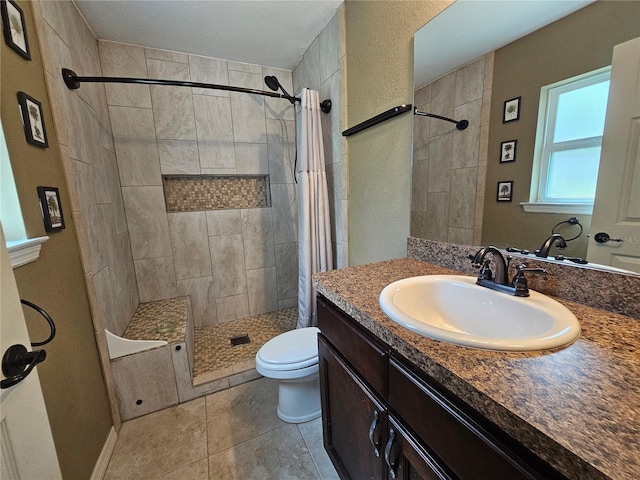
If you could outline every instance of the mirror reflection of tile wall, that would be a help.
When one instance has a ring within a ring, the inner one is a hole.
[[[469,64],[415,91],[414,103],[418,110],[445,116],[458,120],[465,119],[469,120],[469,127],[459,132],[452,123],[426,117],[414,117],[414,124],[411,211],[411,236],[459,244],[481,244],[482,218],[484,200],[489,114],[491,95],[491,79],[493,67],[493,51]]]

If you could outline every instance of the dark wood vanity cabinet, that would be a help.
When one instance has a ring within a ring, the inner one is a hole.
[[[405,360],[323,297],[318,296],[319,360],[324,445],[342,479],[473,480],[561,479],[565,478],[494,425],[464,406],[434,381],[415,369]]]

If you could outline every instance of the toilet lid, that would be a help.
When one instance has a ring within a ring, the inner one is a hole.
[[[321,331],[315,327],[308,327],[299,329],[292,330],[279,335],[265,343],[258,353],[259,360],[270,365],[268,367],[274,370],[291,369],[292,365],[296,368],[302,368],[317,362],[318,351],[317,342],[317,334]]]

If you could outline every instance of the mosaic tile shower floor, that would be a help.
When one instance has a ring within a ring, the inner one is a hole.
[[[220,324],[216,326],[200,327],[195,328],[195,354],[193,378],[194,386],[251,370],[255,368],[255,355],[262,345],[272,338],[286,331],[293,330],[296,326],[298,311],[296,307],[277,311]],[[250,343],[235,346],[231,345],[231,337],[249,335]]]

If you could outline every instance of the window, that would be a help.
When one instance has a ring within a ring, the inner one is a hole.
[[[12,267],[15,268],[35,260],[38,258],[41,246],[49,237],[41,237],[28,239],[17,194],[10,161],[1,122],[0,125],[0,217],[7,247],[9,252]]]
[[[531,190],[530,204],[523,204],[526,211],[542,211],[560,213],[591,213],[595,194],[610,80],[610,67],[541,88],[541,93]]]

